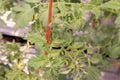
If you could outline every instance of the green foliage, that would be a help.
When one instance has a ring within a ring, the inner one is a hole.
[[[25,0],[26,2],[33,3],[37,3],[41,1],[42,0],[33,0],[35,1],[31,0]]]
[[[26,27],[24,26],[28,25],[29,22],[32,21],[33,16],[34,12],[30,5],[31,4],[24,3],[22,3],[14,7],[13,8],[13,12],[11,16],[13,16],[14,20],[16,23],[17,24],[16,27]]]
[[[87,77],[83,80],[100,80],[99,76],[100,74],[99,75],[100,70],[95,67],[88,67],[87,72],[89,73],[85,76]]]
[[[19,50],[19,45],[18,44],[13,42],[13,43],[6,44],[6,49],[8,52],[15,51]]]
[[[16,80],[14,79],[20,80],[24,80],[26,75],[25,73],[19,70],[17,70],[9,71],[11,70],[7,71],[6,78],[9,80]]]
[[[29,62],[29,66],[34,68],[37,69],[41,67],[44,67],[48,65],[48,61],[46,57],[44,56],[36,56],[38,57],[33,57]]]
[[[96,0],[98,1],[94,0],[91,0],[90,3],[95,4],[99,4],[103,2],[103,0]]]
[[[115,58],[119,58],[120,54],[119,52],[120,48],[119,45],[117,46],[113,46],[111,50],[110,51],[110,57]]]
[[[37,34],[35,33],[29,33],[28,37],[27,38],[29,41],[35,43],[35,44],[40,46],[44,46],[46,43],[45,37]]]
[[[0,24],[4,26],[5,25],[6,25],[4,21],[1,19],[0,20]]]
[[[4,58],[6,58],[8,63],[6,65],[4,61],[0,60],[0,79],[3,80],[25,80],[23,79],[30,80],[74,80],[100,80],[100,73],[101,69],[97,66],[108,67],[112,63],[108,61],[107,62],[107,58],[111,58],[118,59],[120,58],[120,52],[119,54],[120,48],[120,22],[119,24],[120,17],[119,12],[120,8],[120,4],[119,0],[92,0],[88,3],[70,0],[62,0],[53,2],[52,26],[51,43],[52,44],[46,44],[45,34],[48,15],[48,3],[46,0],[43,4],[41,0],[25,0],[25,1],[18,3],[14,6],[11,2],[12,12],[9,17],[12,17],[16,23],[16,27],[15,28],[23,27],[24,29],[31,21],[35,22],[32,25],[32,31],[28,33],[27,37],[24,38],[28,40],[28,42],[24,46],[25,50],[21,51],[20,49],[20,45],[14,41],[12,43],[10,42],[4,44],[5,48],[3,52],[1,51],[0,55],[3,56],[8,56]],[[34,43],[34,44],[37,54],[29,60],[27,64],[24,63],[24,58],[26,55],[25,49],[26,50],[32,46],[28,43]],[[28,68],[28,73],[24,73],[24,69],[26,65]],[[0,10],[4,9],[1,3],[0,4]],[[108,17],[112,15],[112,19]],[[3,22],[1,21],[0,21],[1,24]],[[15,2],[17,1],[12,1]]]
[[[5,11],[10,10],[11,7],[13,7],[13,4],[17,2],[17,0],[0,0],[0,15],[4,13]]]
[[[97,64],[97,63],[101,62],[102,58],[102,55],[101,55],[97,53],[96,53],[92,56],[91,61],[93,64]]]
[[[99,8],[98,7],[94,7],[93,10],[94,15],[95,13],[96,19],[99,19],[101,15],[101,12]]]
[[[120,7],[120,2],[118,1],[111,1],[113,0],[110,1],[106,3],[102,4],[102,7],[106,8],[110,8],[115,10],[119,10],[120,9],[119,5]]]
[[[120,21],[120,16],[118,12],[118,16],[115,22],[116,26],[119,28],[120,27],[119,24],[120,26],[119,19]]]

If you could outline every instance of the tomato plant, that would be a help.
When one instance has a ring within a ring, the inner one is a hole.
[[[6,4],[2,7],[3,4],[0,4],[0,8],[0,12],[3,13],[7,11],[7,10],[11,10],[11,14],[8,16],[8,20],[11,16],[16,23],[15,30],[21,28],[25,28],[30,25],[32,26],[32,30],[28,34],[28,35],[22,38],[27,39],[27,43],[24,46],[24,48],[21,52],[20,45],[14,41],[13,42],[9,42],[5,44],[1,42],[1,45],[4,45],[5,47],[4,51],[0,53],[1,56],[8,56],[5,59],[7,63],[2,59],[0,61],[0,69],[1,71],[0,76],[1,80],[22,80],[26,79],[27,80],[100,80],[100,73],[103,67],[108,67],[112,64],[119,63],[120,55],[119,50],[120,52],[120,1],[118,0],[52,0],[28,0],[20,1],[14,0],[10,0],[9,6],[6,10]],[[34,47],[36,50],[36,55],[30,59],[28,59],[28,63],[24,62],[25,57],[28,53],[24,52],[32,46],[28,43],[34,43]],[[118,62],[111,62],[107,60],[112,58],[118,60]],[[5,2],[2,0],[0,0],[0,3]],[[33,24],[29,24],[30,21]]]

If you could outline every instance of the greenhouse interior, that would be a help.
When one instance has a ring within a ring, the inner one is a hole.
[[[0,0],[0,80],[120,80],[120,0]]]

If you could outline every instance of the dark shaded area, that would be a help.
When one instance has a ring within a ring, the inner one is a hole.
[[[12,36],[4,34],[2,34],[2,39],[1,40],[5,42],[9,41],[10,42],[14,41],[18,43],[23,43],[23,44],[27,43],[27,40],[24,39],[20,37]]]

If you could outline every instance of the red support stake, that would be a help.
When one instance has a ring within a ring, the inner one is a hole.
[[[46,28],[46,36],[45,34],[47,44],[50,44],[51,42],[51,33],[52,29],[51,31],[52,18],[52,0],[50,0],[49,3],[48,18],[48,20]],[[45,49],[44,51],[44,55],[47,56],[48,54],[48,53]]]
[[[50,0],[49,3],[48,18],[48,20],[46,28],[46,38],[47,44],[50,44],[51,42],[51,38],[50,40],[51,34],[51,30],[52,18],[52,0]]]

